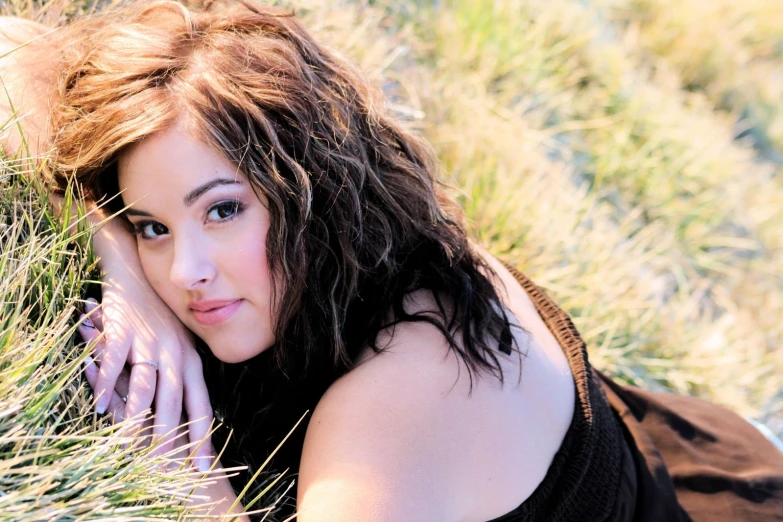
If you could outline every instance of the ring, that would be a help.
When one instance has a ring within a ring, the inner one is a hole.
[[[150,366],[154,368],[156,370],[154,371],[159,371],[159,367],[157,363],[151,360],[146,359],[142,359],[135,362],[131,364],[132,367],[139,364],[145,364]]]

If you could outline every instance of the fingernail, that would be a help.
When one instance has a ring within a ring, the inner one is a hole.
[[[210,468],[209,458],[207,457],[201,457],[197,459],[198,461],[198,468],[201,473],[205,473],[209,472]]]
[[[87,367],[88,367],[94,363],[94,359],[92,357],[88,356],[87,356],[84,361],[84,366]]]
[[[108,406],[108,401],[109,403],[108,397],[102,396],[98,398],[96,405],[96,411],[99,415],[103,415],[105,413]]]

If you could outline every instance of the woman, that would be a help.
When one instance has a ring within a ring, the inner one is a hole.
[[[261,430],[248,429],[239,444],[248,454],[268,451],[264,434],[313,408],[303,441],[291,440],[281,462],[298,469],[298,520],[759,520],[776,518],[781,510],[783,456],[752,427],[728,411],[696,400],[619,387],[590,368],[582,343],[570,320],[531,282],[471,244],[434,180],[435,162],[429,149],[383,113],[373,91],[353,68],[318,45],[293,18],[270,9],[247,6],[193,12],[176,3],[134,5],[105,17],[79,22],[72,30],[83,37],[67,49],[52,124],[60,185],[75,177],[94,201],[120,193],[133,232],[144,279],[179,320],[208,346],[207,374],[219,359],[228,373],[239,363],[250,369],[261,398],[243,396],[230,422],[263,410]],[[228,386],[210,382],[212,399],[219,408]],[[133,371],[154,369],[159,359],[134,360]],[[230,489],[223,480],[214,496],[232,501]],[[122,416],[124,404],[116,393],[111,403]],[[96,367],[87,367],[88,380],[97,382]],[[95,339],[96,329],[82,328],[84,338]]]
[[[301,512],[327,519],[366,519],[368,509],[381,509],[389,519],[491,519],[516,507],[541,482],[573,416],[574,390],[566,358],[541,321],[531,313],[530,328],[541,332],[541,345],[521,366],[511,347],[527,345],[521,330],[510,326],[484,261],[470,250],[464,232],[441,207],[432,178],[434,161],[427,149],[373,108],[373,98],[356,72],[319,48],[292,18],[272,12],[255,13],[245,8],[201,16],[187,13],[178,4],[164,4],[117,15],[120,20],[87,26],[88,42],[102,42],[66,72],[53,123],[60,173],[74,173],[95,199],[120,191],[139,245],[139,256],[147,280],[167,305],[225,363],[243,362],[271,348],[279,370],[297,380],[299,390],[319,390],[303,450],[297,491]],[[530,303],[517,296],[505,306],[518,317]],[[521,375],[537,392],[523,395],[514,383]],[[477,374],[478,370],[507,378],[506,388]],[[495,418],[515,418],[500,434],[491,426]],[[528,450],[499,454],[496,447],[516,443]],[[457,436],[464,422],[487,428]],[[414,480],[421,465],[432,473]],[[172,41],[154,39],[180,32]],[[417,368],[419,378],[411,381],[410,368]],[[527,430],[528,422],[548,429]]]

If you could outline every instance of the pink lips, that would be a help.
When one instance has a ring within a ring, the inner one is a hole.
[[[192,310],[194,317],[198,323],[204,326],[210,326],[219,324],[225,322],[234,315],[242,304],[242,299],[236,299],[232,300],[208,300],[191,302],[187,305]]]

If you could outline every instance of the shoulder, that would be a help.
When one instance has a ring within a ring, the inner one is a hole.
[[[468,393],[456,386],[460,372],[455,358],[449,359],[447,345],[430,325],[406,324],[397,328],[393,342],[382,353],[373,355],[332,385],[316,407],[307,431],[302,456],[298,488],[298,505],[302,522],[314,520],[424,520],[431,521],[455,519],[454,510],[459,510],[450,491],[451,470],[450,449],[444,442],[456,427],[457,421],[450,412],[449,403]]]
[[[316,407],[307,432],[302,455],[298,488],[298,506],[302,522],[338,520],[421,520],[492,519],[517,507],[541,482],[564,437],[573,415],[574,393],[570,370],[549,354],[560,349],[553,337],[551,347],[538,342],[538,332],[546,327],[522,318],[522,325],[530,325],[530,335],[514,328],[517,344],[526,355],[523,360],[496,352],[504,373],[504,385],[489,373],[480,373],[471,381],[466,365],[450,348],[436,327],[425,323],[403,323],[377,344],[386,348],[379,354],[372,354],[331,386]],[[524,308],[512,304],[512,313],[524,315]]]
[[[0,16],[0,42],[12,44],[17,46],[50,30],[47,27],[27,19],[9,16]]]

